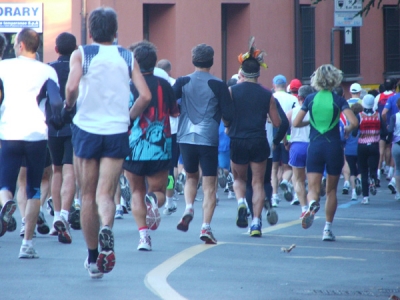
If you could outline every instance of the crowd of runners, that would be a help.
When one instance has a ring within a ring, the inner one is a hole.
[[[288,80],[282,73],[273,78],[272,89],[265,88],[257,81],[265,65],[263,51],[257,48],[253,36],[238,58],[239,71],[226,83],[209,73],[213,65],[214,51],[210,45],[200,44],[192,49],[193,73],[175,79],[171,77],[171,63],[166,59],[158,60],[156,46],[148,41],[136,42],[126,49],[114,43],[118,27],[117,16],[114,10],[102,7],[90,12],[89,29],[94,43],[78,47],[75,37],[66,31],[58,35],[54,47],[60,58],[47,64],[38,61],[36,54],[40,41],[38,34],[32,29],[23,29],[15,36],[14,49],[16,58],[0,61],[0,137],[1,141],[0,170],[0,236],[16,230],[19,225],[22,242],[18,258],[39,258],[32,242],[37,233],[55,235],[60,243],[70,244],[72,240],[71,228],[82,231],[89,252],[83,263],[91,278],[99,278],[113,269],[115,262],[113,223],[130,210],[137,224],[139,236],[138,250],[152,251],[150,230],[156,230],[161,220],[160,209],[165,216],[177,212],[176,194],[184,195],[185,208],[176,230],[187,232],[194,217],[194,202],[199,188],[203,188],[201,240],[208,244],[217,244],[210,225],[218,199],[218,186],[237,201],[236,226],[247,229],[251,237],[261,237],[263,212],[270,226],[278,223],[279,188],[290,205],[299,205],[303,229],[309,229],[320,206],[320,198],[326,196],[325,212],[326,220],[322,236],[322,241],[335,241],[332,225],[337,206],[337,189],[340,176],[344,176],[343,194],[349,194],[354,202],[361,196],[361,204],[368,204],[386,178],[396,200],[400,200],[400,170],[395,166],[400,164],[400,96],[396,93],[397,81],[388,79],[382,84],[379,91],[365,91],[357,82],[350,86],[351,99],[346,100],[342,86],[342,72],[330,64],[320,66],[312,75],[310,85],[303,85],[299,79]],[[0,34],[0,55],[8,42]],[[19,223],[13,215],[18,206],[22,219]],[[44,213],[46,209],[53,218],[49,226]]]

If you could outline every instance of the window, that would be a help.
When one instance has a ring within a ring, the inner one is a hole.
[[[397,6],[383,6],[384,32],[384,57],[385,77],[396,75],[400,75],[400,12]]]
[[[297,38],[296,39],[297,41],[295,49],[296,61],[297,68],[296,73],[296,77],[301,78],[301,80],[305,82],[309,81],[310,77],[315,69],[315,7],[308,5],[300,5],[300,14],[299,18],[300,26],[295,26],[300,30],[296,34]]]
[[[359,77],[360,73],[360,27],[352,27],[352,44],[345,44],[345,32],[343,31],[340,32],[340,41],[341,46],[340,63],[340,67],[343,73],[345,78],[350,78]]]

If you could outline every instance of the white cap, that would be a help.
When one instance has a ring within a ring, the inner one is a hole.
[[[361,92],[362,88],[360,84],[356,83],[353,83],[350,87],[350,92],[353,94]]]

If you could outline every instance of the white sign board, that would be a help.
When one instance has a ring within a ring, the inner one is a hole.
[[[43,3],[0,3],[0,32],[7,33],[13,33],[17,32],[23,28],[30,28],[40,33],[43,32]]]
[[[345,40],[345,44],[352,44],[352,27],[346,27],[344,28]]]
[[[335,12],[358,11],[362,10],[362,0],[335,0]]]
[[[362,16],[358,15],[355,17],[358,11],[354,11],[352,12],[335,12],[334,17],[334,26],[337,27],[358,27],[362,26],[363,22]]]

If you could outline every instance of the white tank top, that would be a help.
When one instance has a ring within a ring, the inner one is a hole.
[[[309,142],[310,128],[309,124],[308,126],[300,127],[291,127],[291,133],[290,142]],[[293,108],[292,112],[292,116],[291,120],[292,124],[298,113],[300,111],[301,107],[300,105],[297,105]],[[308,111],[303,120],[304,121],[309,121],[309,114]]]
[[[77,100],[77,112],[72,122],[81,129],[90,133],[105,135],[117,134],[127,132],[130,123],[129,110],[130,91],[129,84],[131,73],[133,69],[133,53],[121,47],[114,45],[109,45],[91,44],[93,45],[79,46],[82,56],[82,61],[83,75],[80,82],[79,89],[79,96]]]

